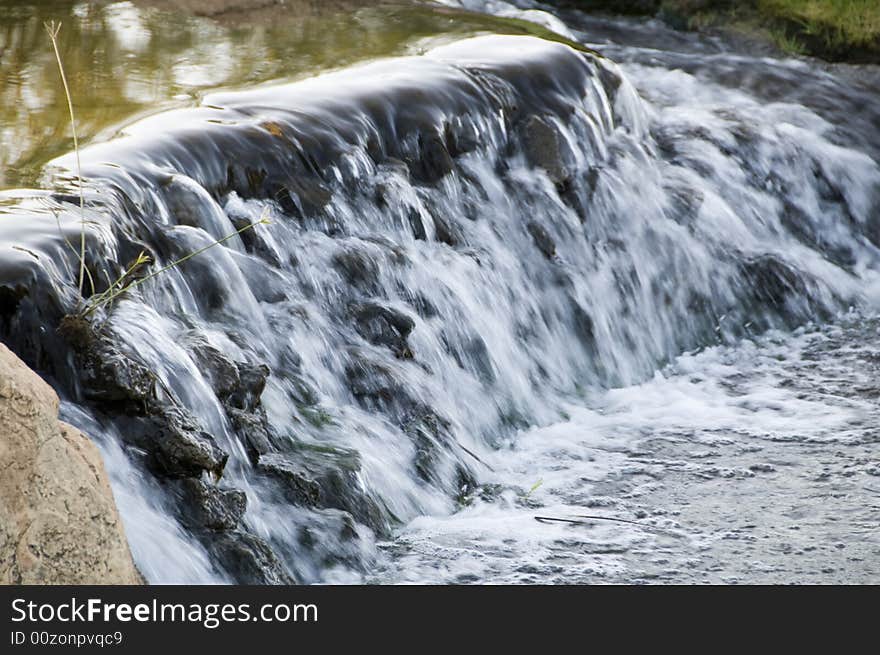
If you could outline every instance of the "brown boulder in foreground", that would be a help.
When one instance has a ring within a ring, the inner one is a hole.
[[[133,562],[99,452],[92,441],[75,428],[58,420],[59,400],[54,391],[7,348],[0,343],[0,584],[138,584],[144,582]]]

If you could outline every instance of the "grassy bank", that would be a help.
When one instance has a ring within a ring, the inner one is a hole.
[[[704,29],[721,28],[763,34],[772,39],[782,50],[794,54],[807,54],[834,61],[866,62],[880,63],[880,0],[593,0],[563,0],[562,4],[587,10],[640,15],[656,15],[677,28],[690,29]]]
[[[787,37],[795,40],[795,47],[801,46],[807,51],[834,59],[859,58],[873,54],[874,61],[880,61],[880,0],[757,0],[759,13],[775,22]]]

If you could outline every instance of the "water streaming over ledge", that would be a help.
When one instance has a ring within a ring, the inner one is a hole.
[[[533,517],[509,509],[529,506],[535,472],[522,456],[562,470],[552,452],[564,453],[570,444],[538,431],[547,448],[536,453],[533,428],[568,422],[597,431],[597,422],[576,408],[608,403],[605,389],[640,384],[685,352],[830,319],[851,307],[873,308],[880,168],[867,154],[838,143],[827,120],[801,104],[765,102],[682,72],[632,64],[625,68],[590,52],[527,36],[483,36],[432,49],[424,55],[383,60],[289,84],[206,96],[199,105],[128,126],[123,137],[84,150],[90,271],[99,284],[116,277],[141,249],[165,265],[263,217],[270,220],[144,284],[96,318],[104,326],[99,346],[116,368],[100,371],[87,345],[78,352],[54,332],[63,315],[76,306],[75,260],[60,234],[77,244],[80,220],[71,191],[7,193],[0,218],[2,337],[63,392],[65,417],[100,441],[137,563],[150,582],[432,580],[432,563],[386,576],[388,557],[411,561],[427,522],[450,516],[516,525]],[[565,470],[580,478],[609,464],[569,464]],[[427,542],[449,535],[428,527]]]

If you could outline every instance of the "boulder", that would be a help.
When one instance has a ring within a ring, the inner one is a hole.
[[[141,584],[143,580],[133,562],[98,449],[86,436],[76,429],[58,420],[59,401],[55,392],[8,349],[0,343],[0,467],[3,471],[0,481],[0,584]]]

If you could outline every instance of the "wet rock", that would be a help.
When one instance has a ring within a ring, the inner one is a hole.
[[[409,207],[407,210],[407,220],[410,226],[414,238],[418,240],[427,240],[427,230],[421,214],[416,207]]]
[[[185,275],[193,297],[205,313],[216,313],[221,314],[239,305],[239,297],[230,282],[230,276],[238,277],[241,273],[233,268],[234,262],[229,253],[214,249],[213,256],[196,256],[187,259],[175,267]],[[186,226],[178,226],[162,229],[156,236],[156,250],[165,261],[173,261],[187,257],[201,249],[210,245],[203,232]]]
[[[434,225],[436,239],[441,243],[454,247],[461,245],[464,241],[462,228],[451,218],[436,213],[432,215]]]
[[[162,191],[166,205],[174,221],[178,224],[200,229],[205,231],[217,240],[229,234],[227,218],[208,191],[194,179],[182,174],[175,174],[159,180],[158,188]]]
[[[254,221],[247,217],[230,215],[230,219],[235,229],[239,231],[239,235],[247,252],[260,258],[270,265],[279,268],[282,266],[282,262],[278,254],[263,236],[259,230],[252,227],[248,228]]]
[[[415,292],[411,292],[409,303],[420,317],[427,319],[433,318],[439,316],[439,311],[433,301],[424,294],[417,291]]]
[[[362,351],[352,350],[350,363],[346,366],[346,375],[350,389],[356,400],[366,409],[388,413],[405,431],[423,421],[428,425],[430,434],[438,434],[441,426],[444,432],[448,431],[449,422],[439,416],[426,404],[413,395],[413,389],[404,381],[398,378],[394,370],[382,363],[371,359]]]
[[[411,167],[414,179],[420,182],[431,184],[436,183],[453,170],[454,162],[445,143],[439,135],[433,134],[428,135],[419,134],[419,160]]]
[[[93,333],[84,351],[80,350],[77,356],[83,395],[90,400],[101,404],[103,410],[113,415],[131,442],[147,451],[152,466],[157,473],[170,477],[197,477],[206,471],[219,479],[229,456],[215,442],[213,436],[203,431],[196,418],[171,399],[159,399],[156,388],[157,379],[152,371],[116,346],[110,335],[103,333]],[[233,386],[229,379],[235,379],[219,351],[212,350],[205,341],[196,345],[210,365],[206,370],[216,376],[215,384]],[[241,389],[243,385],[241,369],[237,367],[238,384],[234,389]]]
[[[221,399],[226,401],[231,407],[252,412],[259,406],[261,396],[265,388],[267,380],[270,374],[270,368],[264,364],[253,364],[242,362],[235,362],[238,373],[239,385],[226,397]]]
[[[222,489],[215,485],[207,483],[200,479],[189,478],[179,481],[176,486],[179,494],[181,515],[185,523],[194,528],[207,528],[213,530],[231,530],[238,526],[247,508],[247,498],[243,491],[236,489]]]
[[[564,160],[563,149],[563,138],[558,129],[549,119],[536,115],[532,115],[525,120],[521,128],[524,151],[528,162],[531,166],[543,169],[554,184],[562,184],[567,182],[571,175]]]
[[[349,386],[359,404],[372,411],[382,411],[389,415],[411,439],[416,449],[414,466],[420,477],[427,481],[443,485],[447,477],[442,471],[451,467],[453,458],[449,452],[456,446],[450,422],[412,394],[412,390],[388,367],[365,357],[360,353],[355,352],[346,370]]]
[[[250,413],[255,412],[260,405],[260,399],[271,371],[267,365],[259,363],[235,362],[200,335],[187,336],[188,345],[201,373],[207,380],[217,396],[223,403],[228,412],[232,409]]]
[[[598,71],[598,76],[610,104],[613,108],[618,91],[622,83],[622,79],[616,68],[603,62],[597,63]]]
[[[463,369],[471,372],[482,382],[487,385],[493,384],[496,379],[495,369],[485,341],[477,334],[457,338],[456,342],[451,342],[449,336],[444,333],[441,337],[446,350],[455,360],[458,365]]]
[[[380,268],[374,257],[368,252],[363,249],[352,246],[346,246],[333,255],[332,264],[340,273],[349,284],[364,290],[375,289],[378,285],[380,274]]]
[[[379,362],[370,359],[359,352],[353,350],[351,360],[346,366],[345,375],[351,392],[361,405],[368,409],[389,412],[392,416],[401,417],[407,414],[413,407],[420,404],[411,395],[406,385],[399,380],[391,369]]]
[[[451,156],[455,158],[473,151],[480,145],[480,136],[476,127],[472,121],[466,118],[464,119],[458,119],[454,123],[447,123],[444,129],[445,144],[448,144],[448,150]]]
[[[402,422],[402,429],[411,439],[416,451],[413,462],[415,470],[422,480],[447,490],[452,496],[461,497],[463,489],[473,489],[478,486],[474,475],[451,453],[457,442],[451,430],[451,425],[449,421],[435,412],[430,408],[423,405],[414,408],[413,412]],[[453,477],[453,487],[447,484],[448,475]]]
[[[257,585],[284,585],[295,584],[299,582],[289,573],[268,544],[263,539],[245,532],[236,530],[214,533],[204,538],[207,548],[233,580],[236,584]]]
[[[561,200],[574,211],[582,224],[587,222],[589,218],[589,209],[599,181],[600,171],[598,167],[590,167],[580,184],[573,178],[563,183],[557,185],[557,191]]]
[[[190,338],[190,349],[196,360],[202,373],[207,379],[218,398],[221,402],[233,428],[244,443],[249,454],[254,461],[261,454],[269,452],[274,448],[274,437],[265,412],[260,404],[260,399],[265,387],[270,371],[267,365],[232,361],[203,337],[197,335]]]
[[[346,510],[358,521],[380,532],[387,532],[387,523],[377,505],[362,492],[363,485],[359,478],[360,460],[356,451],[308,445],[301,445],[291,451],[260,456],[258,469],[279,481],[291,502],[310,507]]]
[[[213,436],[201,430],[193,417],[186,412],[177,408],[166,412],[154,435],[157,448],[153,453],[160,467],[165,474],[172,476],[197,476],[204,472],[212,473],[219,480],[229,456],[215,442]]]
[[[700,209],[705,200],[705,194],[699,190],[675,184],[666,184],[669,201],[668,206],[664,212],[667,217],[682,225],[693,226],[699,214]]]
[[[258,468],[265,473],[283,481],[286,495],[296,504],[308,506],[317,506],[321,493],[320,484],[315,478],[315,474],[305,465],[289,460],[287,456],[271,453],[260,457]]]
[[[12,285],[8,286],[0,286],[0,322],[0,326],[4,331],[8,333],[12,319],[18,311],[21,300],[28,295],[28,291],[24,286],[18,285]]]
[[[405,161],[391,156],[385,158],[381,166],[386,170],[390,171],[408,180],[410,179],[410,167]]]
[[[562,202],[573,210],[582,224],[588,220],[589,193],[570,181],[565,183],[557,185],[557,191]]]
[[[403,425],[403,429],[411,438],[416,451],[414,459],[414,467],[420,478],[425,481],[435,483],[440,482],[437,473],[438,465],[443,456],[441,441],[445,441],[449,423],[429,410],[421,414],[413,417]]]
[[[241,385],[241,381],[238,366],[222,352],[201,335],[195,334],[186,337],[186,343],[200,371],[219,398],[226,398],[233,394]]]
[[[572,301],[572,320],[575,333],[583,345],[590,351],[595,351],[596,344],[595,339],[595,329],[592,317],[576,301]]]
[[[84,341],[79,344],[87,349],[79,356],[80,368],[80,377],[84,394],[89,400],[112,404],[135,405],[142,409],[154,403],[156,396],[156,378],[151,370],[119,349],[110,338],[104,335],[99,335],[89,344]]]
[[[802,210],[797,203],[786,198],[781,200],[783,209],[780,213],[780,221],[791,234],[810,248],[822,252],[825,257],[842,268],[851,269],[856,263],[856,256],[851,246],[836,243],[832,240],[827,239],[827,235],[823,229],[817,227],[811,219],[809,213]],[[846,207],[846,200],[842,198],[832,203],[839,206]],[[856,220],[849,216],[849,220],[856,224]]]
[[[457,491],[456,500],[461,505],[465,505],[472,501],[474,494],[479,491],[481,487],[473,474],[468,470],[463,467],[458,467],[456,473],[456,485]]]
[[[805,296],[807,292],[806,285],[801,275],[793,268],[778,258],[772,255],[764,255],[745,262],[741,266],[742,273],[750,285],[750,289],[754,296],[760,303],[781,306],[792,296]]]
[[[541,225],[534,221],[527,223],[527,229],[538,248],[547,259],[551,260],[556,257],[556,245],[553,239],[547,230]]]
[[[343,567],[350,570],[368,572],[370,562],[364,558],[364,545],[361,540],[362,530],[348,512],[332,509],[313,509],[297,518],[298,564],[303,561],[311,569],[302,576],[310,580],[321,577],[322,571],[311,568],[316,565],[324,570],[337,567]]]
[[[332,200],[332,193],[322,182],[305,177],[299,177],[291,180],[276,191],[274,195],[279,201],[284,209],[296,217],[303,219],[314,216],[322,211]]]
[[[121,416],[116,419],[122,432],[131,441],[148,452],[151,465],[157,474],[173,478],[198,477],[204,472],[212,473],[219,480],[229,456],[216,443],[213,436],[201,430],[195,418],[182,408],[170,405],[153,414],[141,417]]]
[[[415,325],[414,319],[391,307],[372,301],[354,305],[350,310],[355,322],[356,329],[366,340],[375,345],[385,346],[391,349],[397,357],[407,358],[412,356],[407,340]]]
[[[275,448],[275,439],[264,410],[260,407],[256,411],[250,412],[226,406],[226,412],[234,430],[244,442],[249,455],[255,463],[261,455],[272,452]]]
[[[410,227],[413,237],[424,242],[428,237],[428,232],[421,214],[418,208],[406,203],[396,196],[399,192],[397,185],[388,181],[381,181],[376,183],[374,191],[374,199],[378,207],[383,210],[402,213],[405,221]],[[409,172],[404,163],[400,161],[403,171],[399,174],[405,177],[409,177]]]

